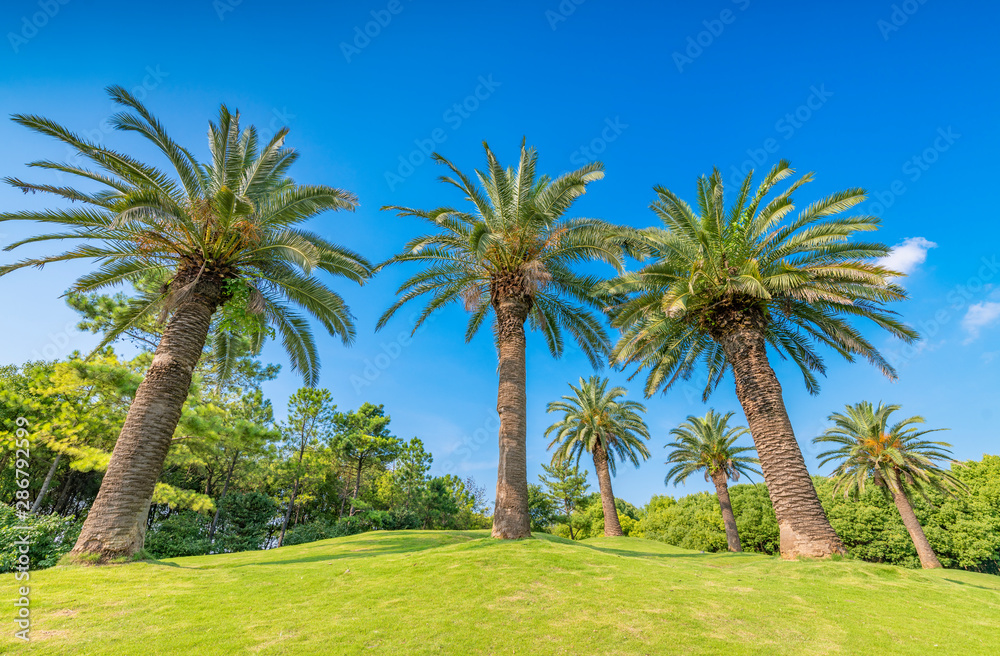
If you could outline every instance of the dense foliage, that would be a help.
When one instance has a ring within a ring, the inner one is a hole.
[[[339,411],[327,390],[305,389],[291,396],[287,421],[275,422],[272,405],[259,388],[279,372],[247,355],[238,357],[228,375],[221,378],[208,357],[198,371],[157,486],[147,524],[145,553],[155,558],[241,551],[274,547],[287,520],[286,544],[373,530],[416,528],[481,528],[488,525],[485,490],[470,479],[428,475],[433,459],[418,437],[405,442],[391,434],[390,417],[382,406],[365,403],[353,410]],[[26,419],[31,437],[27,476],[33,513],[19,520],[12,505],[0,505],[0,571],[9,571],[18,557],[15,526],[30,526],[31,569],[52,566],[70,549],[95,498],[122,422],[159,336],[153,323],[138,325],[127,337],[139,352],[127,360],[108,347],[86,361],[75,354],[65,360],[0,367],[0,495],[13,501],[17,488],[14,443],[18,417]],[[69,304],[82,314],[81,329],[90,330],[107,322],[125,306],[125,297],[74,295]]]
[[[1000,574],[1000,456],[987,455],[980,461],[973,461],[954,466],[953,473],[969,490],[969,494],[953,497],[930,491],[927,500],[917,496],[913,501],[914,509],[934,549],[944,566]],[[833,481],[824,477],[815,477],[814,482],[827,515],[851,556],[862,560],[911,567],[920,567],[914,546],[891,499],[879,490],[870,487],[853,500],[835,493]],[[644,507],[637,527],[629,535],[657,540],[685,548],[707,551],[724,551],[726,547],[722,518],[715,495],[700,492],[677,499],[657,495]],[[729,489],[744,550],[776,555],[778,547],[778,527],[764,485],[738,485]]]

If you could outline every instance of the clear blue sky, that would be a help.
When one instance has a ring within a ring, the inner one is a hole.
[[[302,152],[294,174],[299,181],[347,187],[362,199],[358,213],[322,216],[313,225],[319,232],[380,262],[423,227],[378,210],[385,203],[425,207],[459,202],[419,153],[427,141],[466,170],[481,165],[482,139],[511,162],[523,134],[540,151],[540,168],[555,175],[598,156],[608,172],[577,205],[577,214],[638,226],[651,225],[652,185],[662,184],[692,199],[696,177],[718,165],[728,179],[755,159],[765,169],[782,157],[818,176],[798,194],[800,205],[838,189],[860,186],[873,192],[870,210],[884,218],[881,240],[898,246],[893,263],[911,273],[904,283],[913,298],[897,308],[927,336],[908,352],[882,334],[873,338],[898,364],[901,380],[891,384],[869,366],[833,359],[820,396],[808,396],[796,372],[776,361],[794,427],[813,470],[815,451],[808,440],[824,428],[829,413],[861,399],[901,403],[905,413],[925,415],[930,426],[945,427],[959,459],[998,452],[997,397],[1000,390],[1000,222],[989,190],[998,174],[998,7],[983,2],[798,2],[611,3],[598,0],[474,3],[409,0],[324,3],[204,0],[163,3],[7,0],[0,11],[0,113],[27,112],[49,116],[109,146],[148,156],[133,135],[111,134],[104,122],[114,109],[102,89],[113,83],[135,88],[179,140],[204,155],[206,124],[223,101],[263,128],[290,127],[289,143]],[[493,493],[496,469],[496,356],[488,331],[471,344],[463,343],[464,312],[450,308],[404,347],[394,342],[408,327],[405,313],[376,335],[374,323],[409,270],[388,270],[363,289],[337,283],[358,318],[359,337],[353,349],[322,336],[322,380],[345,410],[366,401],[386,404],[397,436],[420,436],[435,454],[435,470],[473,476]],[[73,331],[74,315],[58,297],[82,268],[70,265],[20,272],[0,280],[6,313],[0,320],[0,362],[12,363],[91,347],[96,338]],[[528,437],[530,481],[548,458],[542,434],[549,421],[543,409],[591,368],[578,352],[554,361],[534,335],[528,353]],[[615,480],[616,494],[638,504],[663,491],[666,433],[687,415],[707,410],[694,393],[681,388],[648,401],[653,458],[636,471],[623,467]],[[47,181],[44,172],[25,169],[27,160],[66,157],[66,149],[5,120],[0,123],[0,174]],[[54,200],[2,188],[0,206],[7,210],[50,205]],[[299,382],[287,369],[266,390],[280,410]],[[708,404],[720,410],[739,410],[729,379]],[[0,242],[8,243],[35,228],[11,224],[0,226]],[[708,489],[699,478],[670,493]],[[287,364],[279,349],[267,348],[265,359]]]

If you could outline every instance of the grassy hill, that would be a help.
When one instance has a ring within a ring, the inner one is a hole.
[[[13,622],[5,621],[0,653],[123,655],[186,654],[662,654],[995,654],[1000,614],[1000,578],[953,570],[926,572],[849,561],[790,562],[759,555],[700,554],[637,538],[600,538],[576,543],[546,535],[513,543],[490,540],[487,532],[406,531],[372,533],[261,552],[183,558],[102,568],[63,567],[32,573],[33,631],[29,646],[12,639]],[[4,599],[13,596],[14,575],[2,575]]]

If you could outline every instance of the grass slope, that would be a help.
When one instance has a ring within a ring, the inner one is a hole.
[[[13,622],[4,622],[0,653],[119,655],[192,654],[726,654],[995,654],[1000,624],[1000,578],[953,570],[928,572],[847,561],[790,562],[759,555],[700,554],[645,540],[606,537],[576,543],[546,535],[515,542],[494,541],[485,532],[406,531],[372,533],[261,552],[184,558],[101,568],[60,567],[31,574],[32,642],[26,645],[12,638]],[[4,599],[13,597],[14,575],[1,576]]]

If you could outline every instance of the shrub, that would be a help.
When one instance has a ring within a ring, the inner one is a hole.
[[[178,512],[155,525],[146,535],[145,550],[152,558],[167,558],[208,554],[210,546],[207,536],[210,520],[196,512],[187,510]]]
[[[387,511],[370,510],[340,519],[334,522],[319,520],[298,525],[286,532],[284,545],[292,545],[351,535],[373,530],[403,530],[421,528],[421,519],[414,513],[403,509]]]
[[[212,549],[215,553],[236,552],[261,549],[268,534],[268,527],[277,514],[278,507],[273,498],[259,492],[246,493],[231,493],[219,499],[219,520]]]
[[[28,542],[27,561],[31,570],[47,568],[56,564],[60,558],[71,550],[79,534],[83,522],[59,515],[29,515],[23,519],[19,519],[15,508],[0,503],[0,572],[12,572],[18,564],[18,560],[22,555],[18,542],[26,537]],[[28,530],[15,530],[26,526]]]

